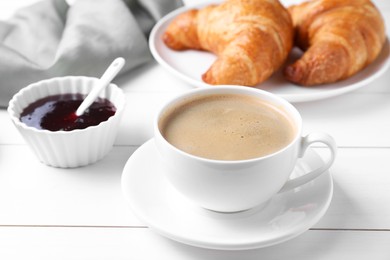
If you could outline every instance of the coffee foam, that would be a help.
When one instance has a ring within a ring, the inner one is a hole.
[[[223,160],[239,160],[256,158],[270,154],[279,150],[291,143],[296,134],[295,127],[284,110],[258,98],[239,94],[211,94],[191,98],[178,103],[162,114],[159,123],[159,127],[164,138],[175,147],[193,155],[210,159]]]

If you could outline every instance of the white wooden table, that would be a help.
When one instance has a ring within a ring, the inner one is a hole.
[[[121,191],[120,180],[123,168],[129,157],[138,147],[152,136],[151,120],[159,106],[175,94],[191,89],[188,85],[170,75],[156,63],[150,63],[115,80],[126,92],[128,103],[114,148],[110,154],[101,161],[91,166],[74,169],[59,169],[45,166],[36,159],[12,124],[5,110],[0,110],[0,259],[179,259],[291,259],[365,259],[390,260],[390,71],[377,80],[357,91],[325,100],[295,104],[304,119],[304,132],[324,131],[334,136],[339,146],[338,158],[330,171],[334,179],[334,196],[327,214],[313,227],[302,235],[287,242],[267,248],[245,251],[221,251],[196,248],[175,242],[157,235],[136,218],[126,203]],[[0,8],[4,18],[16,8],[35,0],[1,1]],[[380,0],[376,0],[387,21],[387,31],[390,36],[390,3]],[[316,151],[325,155],[325,149],[318,147]]]

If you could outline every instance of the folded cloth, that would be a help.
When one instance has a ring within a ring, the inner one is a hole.
[[[70,6],[63,0],[44,0],[35,4],[17,11],[13,17],[6,21],[0,21],[0,106],[5,108],[13,95],[19,90],[29,84],[46,78],[69,75],[82,75],[100,77],[108,65],[117,57],[124,57],[127,61],[122,73],[130,70],[150,60],[151,56],[148,49],[147,38],[155,22],[168,12],[182,5],[181,0],[77,0]]]

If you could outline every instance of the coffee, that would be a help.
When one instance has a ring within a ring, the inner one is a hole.
[[[159,121],[159,129],[166,140],[171,144],[181,150],[193,155],[205,158],[219,160],[242,160],[260,157],[276,152],[291,143],[296,134],[295,127],[283,110],[271,104],[256,97],[238,94],[210,94],[196,97],[181,102],[163,113]]]

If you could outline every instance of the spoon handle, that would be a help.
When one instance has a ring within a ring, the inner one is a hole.
[[[78,116],[82,115],[85,111],[94,101],[98,96],[101,91],[108,85],[122,68],[124,66],[125,62],[124,58],[118,57],[120,58],[115,59],[107,69],[101,77],[97,84],[83,101],[78,108],[76,112],[77,117]]]

